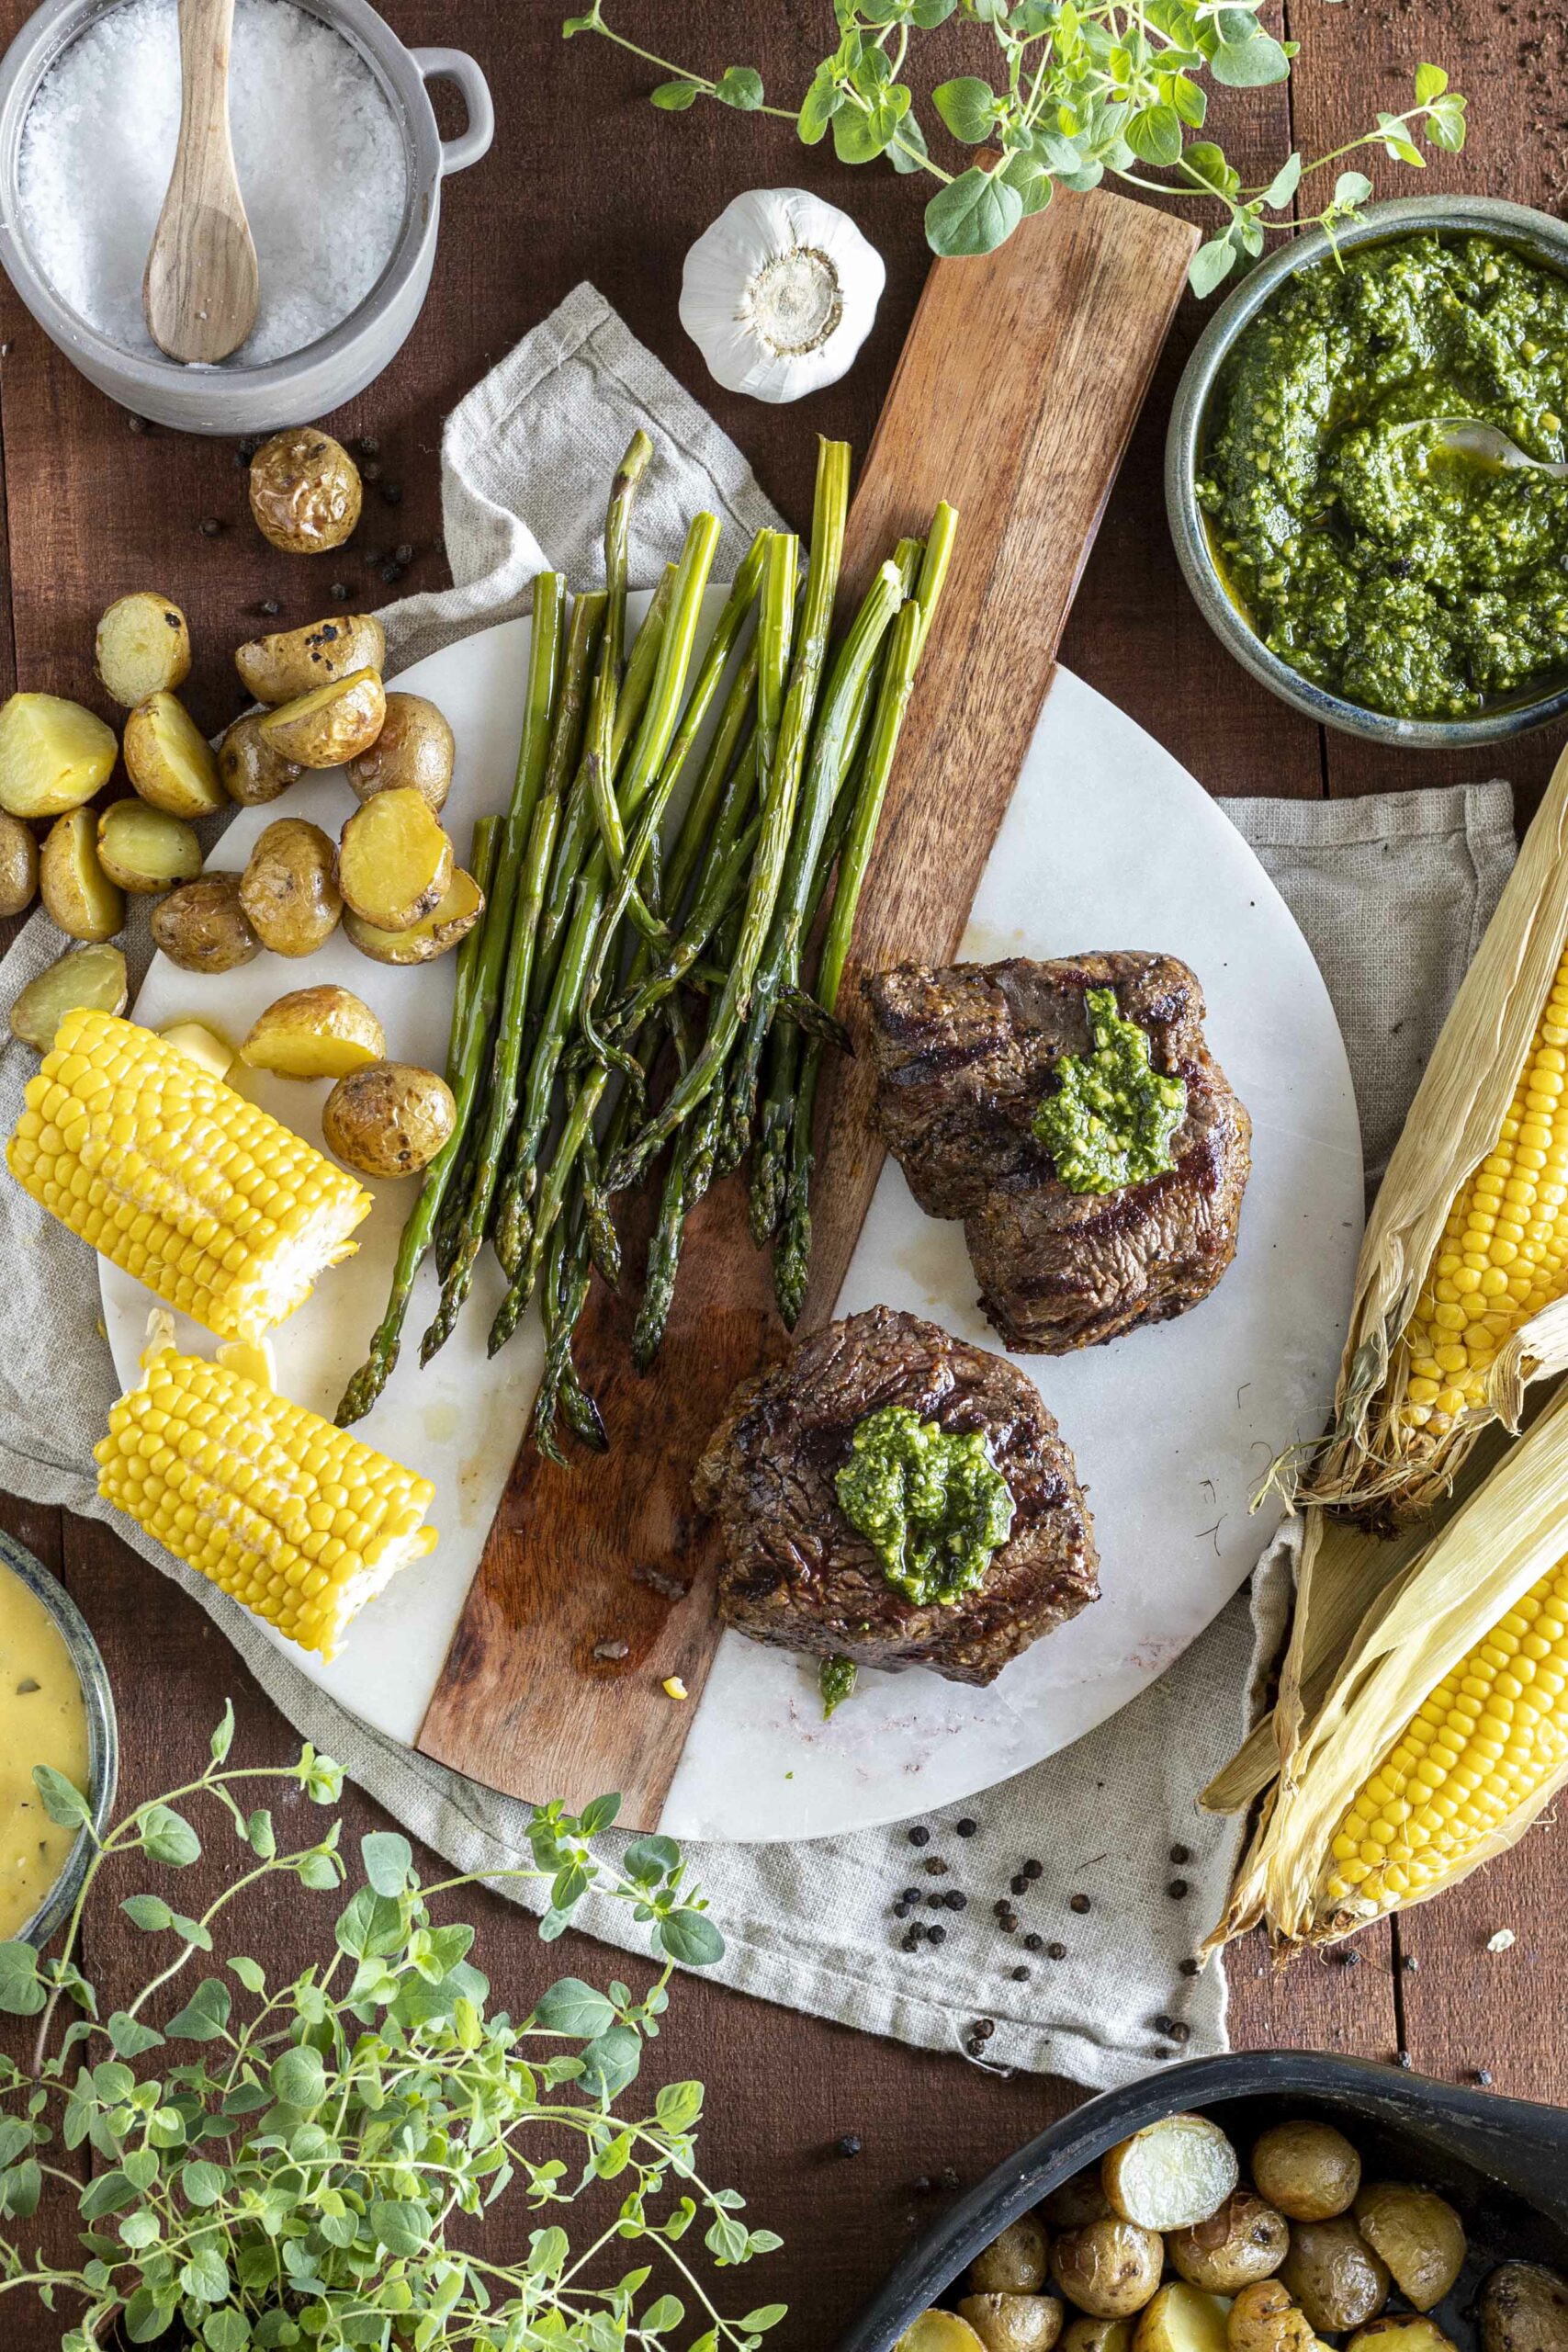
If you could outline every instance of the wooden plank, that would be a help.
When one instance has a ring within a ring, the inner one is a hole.
[[[1053,205],[991,257],[933,266],[853,502],[845,554],[845,595],[852,603],[877,561],[948,497],[962,517],[947,585],[913,699],[857,926],[854,961],[883,964],[917,953],[939,959],[954,949],[1034,727],[1067,608],[1181,288],[1196,234],[1188,225],[1099,191]],[[640,1383],[627,1366],[629,1298],[597,1293],[582,1323],[581,1367],[611,1431],[607,1458],[547,1464],[525,1439],[419,1737],[421,1750],[513,1794],[620,1792],[629,1826],[656,1825],[692,1718],[660,1689],[672,1674],[698,1699],[720,1635],[712,1605],[716,1548],[690,1505],[690,1473],[731,1391],[784,1338],[772,1309],[769,1268],[746,1234],[740,1186],[717,1187],[688,1230],[671,1324],[653,1375]],[[804,1327],[827,1319],[847,1271],[881,1161],[868,1129],[870,1055],[841,1065],[825,1091],[811,1284]]]

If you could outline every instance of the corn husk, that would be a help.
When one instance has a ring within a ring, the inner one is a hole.
[[[1401,1346],[1457,1193],[1495,1145],[1568,939],[1568,757],[1562,753],[1492,921],[1446,1020],[1391,1160],[1365,1231],[1329,1435],[1320,1445],[1294,1450],[1275,1464],[1266,1483],[1292,1505],[1309,1500],[1388,1519],[1426,1515],[1448,1489],[1480,1432],[1494,1422],[1517,1431],[1528,1382],[1568,1368],[1568,1297],[1553,1303],[1521,1326],[1500,1350],[1487,1374],[1485,1404],[1466,1413],[1439,1439],[1402,1421],[1407,1367]]]
[[[1432,1539],[1418,1543],[1408,1533],[1391,1544],[1321,1521],[1300,1603],[1273,1732],[1279,1768],[1224,1916],[1209,1939],[1210,1950],[1265,1922],[1280,1950],[1335,1941],[1358,1930],[1387,1907],[1350,1896],[1330,1903],[1324,1894],[1331,1842],[1348,1808],[1434,1688],[1568,1550],[1568,1388],[1566,1384],[1552,1396],[1528,1434],[1506,1452]],[[1517,1840],[1568,1776],[1568,1761],[1444,1883],[1412,1899],[1424,1902]],[[1357,1577],[1380,1578],[1351,1641],[1325,1676],[1325,1663]],[[1245,1780],[1239,1757],[1220,1779]]]

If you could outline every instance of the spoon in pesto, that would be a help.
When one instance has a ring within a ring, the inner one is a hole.
[[[1568,463],[1534,459],[1496,426],[1473,419],[1457,417],[1418,419],[1395,429],[1402,432],[1425,431],[1433,433],[1439,447],[1449,452],[1499,469],[1523,469],[1538,471],[1555,481],[1568,480]]]

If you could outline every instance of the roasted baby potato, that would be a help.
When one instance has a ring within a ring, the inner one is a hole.
[[[1316,2222],[1331,2219],[1348,2211],[1360,2182],[1360,2159],[1349,2141],[1331,2124],[1304,2119],[1280,2123],[1262,2133],[1251,2153],[1251,2177],[1259,2195],[1292,2221]]]
[[[416,1172],[426,1167],[450,1137],[456,1124],[455,1100],[444,1079],[417,1066],[378,1060],[339,1080],[321,1110],[323,1136],[329,1148],[349,1166],[368,1176],[391,1178]]]
[[[107,875],[98,856],[93,811],[83,807],[58,818],[44,841],[39,862],[40,891],[45,909],[60,929],[74,939],[94,943],[107,941],[121,929],[125,919],[124,894]]]
[[[1045,2228],[1034,2213],[1027,2213],[1007,2226],[970,2264],[968,2284],[976,2294],[997,2292],[1013,2294],[1032,2293],[1043,2286],[1046,2276],[1049,2248]]]
[[[1246,2285],[1271,2276],[1282,2262],[1289,2245],[1289,2225],[1283,2217],[1249,2189],[1236,2188],[1213,2216],[1201,2222],[1170,2233],[1166,2240],[1169,2260],[1183,2279],[1208,2291],[1234,2297]]]
[[[385,719],[374,745],[347,764],[348,780],[361,802],[388,788],[412,788],[421,793],[435,814],[440,812],[449,791],[455,761],[455,741],[448,722],[434,704],[419,695],[395,691],[387,694]]]
[[[17,818],[0,811],[0,917],[13,917],[29,906],[38,888],[39,855],[36,839],[26,824]]]
[[[22,819],[51,817],[83,805],[101,788],[113,771],[118,752],[113,729],[96,715],[75,703],[48,694],[17,693],[0,706],[0,809]]]
[[[1227,2316],[1227,2341],[1230,2352],[1325,2352],[1306,2316],[1276,2277],[1244,2287],[1235,2297]]]
[[[1153,2230],[1177,2230],[1205,2220],[1216,2211],[1236,2186],[1240,2170],[1235,2152],[1221,2128],[1203,2116],[1178,2114],[1154,2123],[1108,2152],[1101,2163],[1101,2181],[1111,2206],[1124,2219]]]
[[[185,1021],[169,1024],[159,1033],[164,1041],[194,1060],[217,1080],[226,1083],[236,1058],[234,1049],[220,1034],[205,1023],[194,1021]]]
[[[301,819],[283,819],[267,825],[256,841],[241,880],[240,897],[246,917],[265,947],[288,957],[301,957],[314,953],[336,929],[344,904],[334,877],[335,846],[324,830]]]
[[[318,769],[340,765],[370,748],[378,735],[384,719],[386,697],[378,672],[364,667],[343,679],[314,689],[264,714],[259,722],[263,741],[276,753],[306,768]]]
[[[969,2323],[953,2312],[939,2308],[932,2308],[919,2313],[897,2341],[893,2352],[985,2352],[985,2347]]]
[[[440,905],[454,871],[452,845],[422,795],[406,786],[376,794],[344,824],[339,847],[338,881],[344,900],[363,919],[379,930],[408,931]]]
[[[345,449],[329,435],[307,426],[285,430],[270,437],[253,457],[249,473],[249,492],[252,514],[264,537],[281,551],[311,554],[337,548],[352,534],[361,511],[362,489],[358,469]]]
[[[287,993],[264,1010],[239,1046],[240,1060],[247,1067],[264,1069],[280,1076],[303,1080],[339,1079],[381,1058],[387,1046],[381,1024],[368,1006],[349,990],[333,985],[321,985]]]
[[[122,743],[127,772],[138,795],[153,807],[186,820],[199,818],[223,806],[225,798],[211,750],[187,712],[173,694],[160,691],[146,698],[128,714]]]
[[[128,1001],[128,976],[125,956],[119,948],[102,944],[71,949],[24,987],[14,1002],[9,1016],[12,1035],[43,1054],[51,1049],[61,1023],[71,1011],[85,1008],[114,1015],[124,1013]]]
[[[1076,2174],[1055,2188],[1043,2201],[1038,2211],[1051,2229],[1077,2229],[1109,2215],[1112,2211],[1102,2185],[1100,2166],[1097,2163]]]
[[[1113,2214],[1057,2236],[1051,2250],[1051,2276],[1067,2300],[1080,2310],[1099,2318],[1126,2318],[1143,2310],[1158,2288],[1165,2250],[1160,2235]]]
[[[958,2309],[988,2352],[1051,2352],[1061,2334],[1065,2313],[1061,2300],[1045,2294],[998,2292],[968,2295],[959,2301]]]
[[[304,773],[299,763],[285,759],[267,743],[261,731],[261,714],[252,713],[235,721],[223,735],[217,752],[218,775],[231,799],[244,805],[265,805],[279,796]]]
[[[1081,2314],[1069,2319],[1062,2339],[1062,2352],[1131,2352],[1134,2323],[1129,2319],[1105,2319]]]
[[[98,859],[111,882],[137,896],[160,892],[200,874],[203,855],[197,835],[187,822],[134,798],[113,803],[97,816],[97,845]]]
[[[246,964],[261,952],[261,944],[244,914],[239,895],[239,874],[216,870],[175,888],[152,910],[152,931],[155,944],[180,968],[217,974]]]
[[[98,621],[96,640],[96,664],[99,679],[113,699],[129,708],[159,692],[178,688],[191,668],[191,649],[186,616],[172,601],[154,592],[137,592],[116,600]]]
[[[434,910],[407,931],[394,933],[367,922],[350,908],[344,912],[344,932],[354,946],[372,960],[391,965],[412,965],[434,959],[455,946],[471,930],[484,910],[485,898],[471,876],[462,869],[454,869],[449,885]]]
[[[385,638],[380,623],[368,614],[327,617],[289,631],[273,633],[242,645],[234,654],[235,664],[245,688],[261,703],[275,707],[367,667],[380,672],[385,660]]]
[[[1138,2320],[1134,2338],[1134,2352],[1227,2352],[1226,2317],[1229,2307],[1228,2300],[1204,2291],[1179,2279],[1162,2287]]]
[[[1292,2222],[1288,2252],[1278,2275],[1317,2332],[1337,2333],[1361,2327],[1382,2309],[1390,2289],[1390,2273],[1380,2256],[1365,2243],[1352,2217],[1343,2215],[1318,2222]]]
[[[1505,2262],[1489,2275],[1479,2297],[1478,2312],[1483,2352],[1568,2352],[1568,2281],[1545,2265],[1518,2260]]]
[[[1373,2347],[1375,2352],[1456,2352],[1450,2339],[1425,2314],[1387,2315],[1373,2321],[1352,2336],[1346,2352],[1363,2352],[1363,2347]]]
[[[1464,2228],[1456,2211],[1430,2189],[1397,2183],[1374,2183],[1362,2188],[1354,2201],[1354,2216],[1361,2236],[1388,2267],[1397,2290],[1419,2312],[1429,2312],[1449,2293],[1461,2272],[1467,2248]]]

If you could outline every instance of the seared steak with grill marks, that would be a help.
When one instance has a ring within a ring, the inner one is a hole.
[[[728,1557],[720,1574],[719,1611],[726,1623],[761,1642],[893,1670],[919,1664],[957,1682],[988,1684],[1009,1660],[1097,1598],[1097,1552],[1072,1456],[1033,1385],[1016,1367],[912,1316],[878,1306],[804,1339],[784,1363],[740,1385],[698,1465],[693,1487],[698,1507],[719,1520]],[[877,1553],[848,1521],[837,1498],[836,1474],[850,1458],[852,1431],[866,1416],[886,1406],[906,1406],[953,1434],[981,1430],[1015,1500],[1011,1529],[976,1588],[947,1606],[911,1603],[887,1578]]]
[[[1054,961],[895,967],[864,979],[878,1075],[876,1122],[920,1206],[933,1216],[962,1219],[986,1314],[1010,1350],[1064,1353],[1180,1314],[1210,1294],[1232,1261],[1249,1162],[1250,1118],[1204,1046],[1202,994],[1193,972],[1173,956],[1123,950]],[[1187,1112],[1171,1142],[1174,1168],[1110,1194],[1077,1193],[1063,1184],[1031,1125],[1062,1057],[1092,1050],[1087,991],[1113,988],[1121,1013],[1147,1031],[1153,1067],[1187,1081]]]

